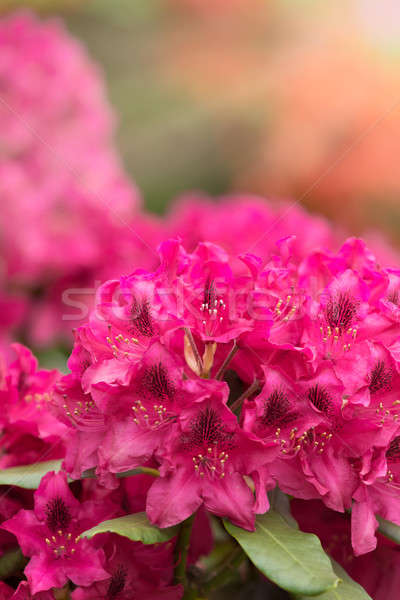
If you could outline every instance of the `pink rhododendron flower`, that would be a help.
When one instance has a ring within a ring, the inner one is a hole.
[[[39,592],[33,596],[29,587],[29,585],[26,581],[22,581],[18,586],[19,587],[15,590],[3,582],[0,582],[0,600],[33,600],[34,597],[37,600],[55,600],[55,597],[52,591]]]
[[[384,518],[400,525],[399,510],[399,500],[398,487],[400,479],[399,460],[400,435],[394,435],[390,441],[383,447],[371,449],[363,458],[360,467],[360,480],[358,488],[354,492],[355,503],[352,512],[352,541],[354,549],[357,555],[372,551],[376,548],[377,540],[375,533],[378,526],[378,522],[374,515],[379,515]],[[398,427],[392,429],[398,432]],[[391,420],[389,416],[389,424]]]
[[[256,509],[256,502],[249,485],[245,482],[244,475],[250,476],[264,465],[268,460],[270,453],[252,438],[240,430],[235,417],[225,406],[227,390],[225,385],[209,382],[209,398],[201,399],[181,411],[177,430],[165,447],[161,462],[161,476],[150,488],[147,499],[147,511],[151,520],[162,527],[172,525],[185,519],[204,503],[205,508],[216,515],[228,517],[235,523],[248,529],[253,529]]]
[[[174,428],[174,424],[184,405],[193,402],[206,393],[200,388],[193,390],[182,381],[182,367],[172,362],[170,357],[166,357],[158,350],[153,347],[144,356],[137,373],[133,376],[130,385],[120,389],[117,396],[108,388],[92,392],[98,406],[105,399],[113,407],[106,412],[110,415],[107,432],[99,451],[99,457],[101,468],[112,472],[125,471],[147,463],[164,445],[166,439]]]
[[[101,544],[105,553],[105,568],[111,574],[108,578],[97,582],[88,587],[78,587],[72,594],[73,600],[92,600],[105,598],[118,598],[129,600],[134,597],[139,597],[144,600],[162,599],[167,600],[178,600],[182,597],[183,591],[182,586],[170,586],[173,576],[173,565],[172,544],[167,544],[155,546],[146,546],[137,542],[132,542],[122,537],[106,534],[101,541],[97,540],[97,545]]]
[[[64,453],[64,445],[63,440],[67,428],[53,415],[50,407],[55,384],[60,378],[61,374],[56,370],[50,371],[38,369],[37,361],[27,348],[19,344],[13,344],[1,358],[0,375],[0,401],[3,407],[0,422],[2,433],[0,445],[2,452],[0,463],[3,468],[20,464],[29,464],[33,462],[54,458],[61,458]]]
[[[50,472],[43,478],[39,487],[34,496],[34,510],[21,510],[14,517],[3,523],[2,527],[16,536],[24,554],[32,558],[24,571],[33,594],[55,587],[62,587],[69,579],[77,585],[89,585],[96,581],[105,579],[109,576],[102,566],[103,554],[100,548],[96,550],[86,538],[80,538],[79,534],[99,522],[113,516],[109,506],[105,503],[87,501],[80,504],[69,490],[65,473]]]
[[[98,461],[97,452],[106,430],[105,418],[94,403],[90,395],[83,392],[80,380],[71,375],[63,376],[62,381],[58,384],[53,397],[53,412],[66,427],[68,443],[66,447],[64,466],[73,477],[78,479],[85,470],[95,467]]]

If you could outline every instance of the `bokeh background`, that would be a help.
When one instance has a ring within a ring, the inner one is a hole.
[[[70,31],[86,45],[92,58],[101,65],[106,77],[109,96],[119,120],[117,143],[126,167],[140,188],[149,209],[162,212],[173,197],[189,189],[198,189],[215,194],[241,190],[271,196],[278,194],[294,198],[313,210],[326,214],[356,231],[371,227],[383,229],[397,242],[400,236],[400,177],[398,164],[400,153],[400,3],[396,0],[341,0],[332,3],[313,0],[38,0],[25,2],[1,0],[2,13],[28,6],[44,15],[56,15],[65,21]]]
[[[145,208],[154,215],[166,213],[178,197],[192,190],[215,196],[237,193],[287,199],[289,203],[329,217],[344,234],[364,234],[378,252],[382,242],[388,255],[387,240],[395,248],[400,246],[400,1],[394,0],[161,0],[0,0],[0,20],[5,23],[0,43],[0,124],[3,134],[0,146],[0,239],[3,261],[0,271],[0,330],[32,345],[45,363],[60,365],[70,350],[71,336],[66,342],[60,335],[61,295],[66,288],[91,286],[139,265],[151,268],[155,258],[146,248],[155,248],[164,234],[156,217],[146,216],[140,208],[140,195]],[[83,48],[79,52],[61,33],[46,33],[48,18],[58,19]],[[10,27],[9,18],[19,10],[34,12],[40,21]],[[197,227],[194,215],[185,227]],[[391,264],[399,259],[395,249],[390,258]],[[103,100],[102,76],[108,100]]]

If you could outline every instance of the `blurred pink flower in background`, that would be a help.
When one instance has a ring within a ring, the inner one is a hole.
[[[166,227],[170,235],[180,236],[188,249],[194,249],[197,243],[208,240],[221,245],[232,254],[251,252],[265,258],[273,251],[277,251],[277,241],[300,230],[305,234],[296,238],[296,253],[300,259],[316,248],[337,249],[344,235],[339,229],[335,229],[324,217],[310,215],[294,201],[279,199],[268,199],[248,194],[237,194],[214,199],[198,193],[185,194],[174,203],[167,217]]]
[[[56,370],[40,370],[36,359],[28,348],[16,343],[5,349],[0,356],[0,401],[2,406],[0,424],[1,433],[0,456],[0,465],[2,469],[17,465],[32,463],[36,461],[54,459],[62,457],[65,453],[63,441],[66,431],[66,427],[58,422],[49,409],[49,405],[55,383],[59,379],[61,374]]]
[[[164,228],[166,236],[179,236],[187,249],[194,249],[199,242],[208,240],[218,244],[232,254],[253,253],[263,258],[273,252],[277,252],[280,240],[301,232],[293,241],[293,247],[297,260],[304,258],[311,252],[317,249],[337,250],[349,233],[345,228],[330,222],[322,216],[308,213],[299,202],[292,199],[270,198],[247,194],[233,194],[216,198],[212,198],[200,193],[188,193],[178,198],[172,205],[166,217]],[[369,247],[383,266],[396,266],[400,259],[399,252],[382,233],[370,230],[363,236]]]
[[[95,282],[126,270],[131,271],[139,255],[140,263],[152,261],[152,255],[144,238],[151,236],[157,225],[149,218],[139,217],[140,200],[137,189],[125,174],[113,145],[114,117],[106,98],[102,77],[97,67],[90,61],[81,45],[70,37],[61,23],[54,21],[40,21],[27,11],[0,20],[0,126],[2,133],[0,148],[0,194],[3,202],[0,217],[0,247],[3,260],[0,277],[4,287],[21,288],[31,294],[25,317],[26,334],[36,344],[48,343],[60,336],[60,326],[70,330],[71,322],[63,323],[61,297],[64,288],[93,288]]]

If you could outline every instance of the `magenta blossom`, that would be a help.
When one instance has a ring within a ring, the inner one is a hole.
[[[55,597],[52,591],[48,591],[40,592],[36,594],[32,594],[28,583],[26,581],[22,581],[18,586],[19,587],[15,590],[6,584],[0,581],[0,600],[55,600]]]
[[[182,597],[183,591],[182,587],[170,585],[173,579],[173,556],[171,543],[161,545],[145,546],[138,542],[131,542],[125,538],[114,535],[102,535],[101,544],[105,552],[105,567],[110,574],[108,578],[94,583],[88,587],[79,587],[72,594],[73,600],[99,600],[105,598],[113,599],[130,600],[137,597],[141,600],[178,600]],[[100,545],[99,538],[96,543]]]
[[[398,402],[400,346],[397,312],[397,273],[381,267],[363,241],[350,238],[337,252],[323,247],[304,253],[295,236],[286,234],[263,259],[249,252],[237,257],[213,243],[201,242],[189,254],[178,240],[168,239],[159,247],[160,265],[154,272],[143,269],[101,285],[90,321],[76,331],[74,349],[68,364],[72,373],[62,378],[54,395],[57,416],[68,428],[65,468],[77,478],[87,469],[95,468],[104,486],[117,490],[120,473],[145,466],[159,470],[160,478],[145,481],[136,500],[126,499],[135,510],[145,510],[153,523],[162,527],[179,523],[201,508],[251,530],[255,515],[268,509],[267,490],[278,484],[281,490],[299,499],[321,499],[330,510],[353,511],[353,544],[357,554],[373,549],[377,514],[391,519],[398,507],[394,491],[397,487],[396,444],[400,434]],[[360,540],[363,522],[369,535]]]
[[[2,434],[0,445],[2,452],[0,464],[3,468],[20,464],[29,464],[35,461],[62,457],[64,453],[64,437],[66,433],[66,427],[52,414],[51,405],[54,388],[61,375],[58,371],[39,370],[37,360],[27,348],[19,344],[13,344],[1,358],[2,362],[0,366],[0,401],[2,405],[2,413],[0,419]]]
[[[175,428],[175,424],[184,406],[198,400],[207,393],[193,382],[184,382],[183,377],[183,366],[161,347],[155,343],[143,356],[142,362],[137,363],[129,385],[114,387],[101,383],[94,385],[93,396],[96,403],[107,416],[107,430],[99,450],[100,469],[115,472],[128,470],[146,463],[156,454],[163,450],[164,444]],[[189,385],[194,384],[194,389]]]
[[[101,521],[114,516],[107,503],[99,503],[87,501],[80,504],[69,490],[65,473],[50,472],[43,478],[39,487],[34,496],[34,510],[21,510],[14,517],[3,523],[2,527],[16,536],[24,554],[32,558],[24,571],[33,594],[53,588],[61,588],[69,579],[77,585],[89,585],[96,581],[105,579],[109,576],[103,567],[103,551],[95,549],[90,541],[85,538],[80,538],[79,534]]]
[[[73,477],[78,479],[86,469],[94,468],[98,462],[98,450],[106,430],[105,418],[95,404],[91,396],[83,391],[80,379],[71,374],[63,377],[57,385],[53,396],[52,409],[59,421],[67,427],[67,438],[69,442],[66,447],[64,466]]]
[[[385,447],[373,448],[364,456],[359,468],[360,483],[354,494],[355,501],[352,511],[352,543],[356,555],[375,550],[377,542],[376,531],[378,527],[378,522],[375,515],[379,515],[388,520],[400,525],[400,502],[399,497],[400,473],[400,437],[398,428],[396,433]]]
[[[250,486],[254,475],[253,489],[258,478],[256,472],[267,463],[274,449],[272,444],[269,450],[241,430],[233,413],[225,406],[227,391],[226,385],[211,381],[206,384],[209,389],[209,397],[198,401],[182,410],[178,420],[177,428],[165,446],[161,456],[161,475],[150,488],[147,499],[147,512],[151,520],[163,528],[177,523],[188,517],[204,503],[205,508],[214,514],[230,518],[233,523],[250,530],[254,527],[255,513],[262,500],[257,503]],[[264,503],[263,511],[268,507]]]

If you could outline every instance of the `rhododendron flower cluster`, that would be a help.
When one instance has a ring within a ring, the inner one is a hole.
[[[192,555],[210,551],[209,517],[224,518],[246,531],[255,531],[258,516],[269,512],[269,492],[276,489],[304,502],[298,506],[324,506],[346,524],[347,555],[357,556],[380,551],[376,532],[380,517],[400,526],[400,481],[399,314],[400,271],[381,266],[362,240],[350,237],[337,251],[322,248],[306,251],[295,235],[282,238],[268,255],[235,254],[204,240],[189,252],[178,238],[168,239],[159,246],[159,265],[153,272],[142,268],[100,285],[89,321],[76,329],[68,375],[40,370],[28,349],[14,344],[16,358],[3,361],[3,466],[26,464],[45,458],[63,458],[63,472],[44,476],[29,508],[22,507],[1,526],[15,535],[28,562],[25,571],[31,594],[44,593],[72,582],[76,587],[72,597],[84,598],[136,593],[144,597],[180,598],[182,591],[181,580],[172,578],[177,539],[164,547],[143,547],[140,542],[120,541],[114,532],[88,540],[80,534],[104,520],[142,511],[159,530],[187,523],[194,514],[205,521],[200,533],[192,537]],[[83,482],[72,494],[66,476]],[[349,572],[362,583],[362,569]],[[394,546],[383,541],[383,547],[397,556]],[[159,564],[166,565],[166,571],[158,572]]]
[[[171,543],[147,548],[141,544],[128,541],[106,533],[94,542],[80,536],[89,526],[122,512],[118,504],[123,502],[122,495],[116,500],[98,493],[96,488],[90,489],[90,499],[82,498],[81,502],[74,496],[68,486],[66,474],[50,472],[43,478],[34,496],[33,510],[20,509],[13,517],[3,524],[3,528],[17,537],[24,555],[30,558],[25,570],[28,586],[23,581],[16,592],[4,590],[4,598],[33,597],[54,598],[52,591],[72,582],[76,586],[72,598],[116,597],[131,598],[133,593],[144,599],[159,598],[175,600],[181,597],[181,588],[169,585],[173,566]]]
[[[200,506],[251,531],[256,513],[267,510],[266,489],[276,486],[297,498],[320,499],[330,508],[342,512],[352,507],[353,548],[357,555],[375,548],[376,513],[400,524],[397,486],[400,439],[399,418],[399,273],[378,266],[373,255],[359,239],[349,239],[337,253],[317,251],[304,258],[296,252],[296,238],[282,239],[274,255],[264,261],[254,255],[231,256],[214,244],[202,242],[189,254],[176,239],[160,245],[161,265],[155,272],[139,270],[128,276],[101,285],[90,322],[77,330],[74,349],[69,364],[72,373],[61,378],[52,400],[56,415],[68,429],[65,468],[76,478],[93,467],[106,486],[114,486],[114,474],[150,464],[161,471],[147,494],[147,512],[151,521],[164,528],[184,520]],[[228,370],[238,379],[229,387]]]

